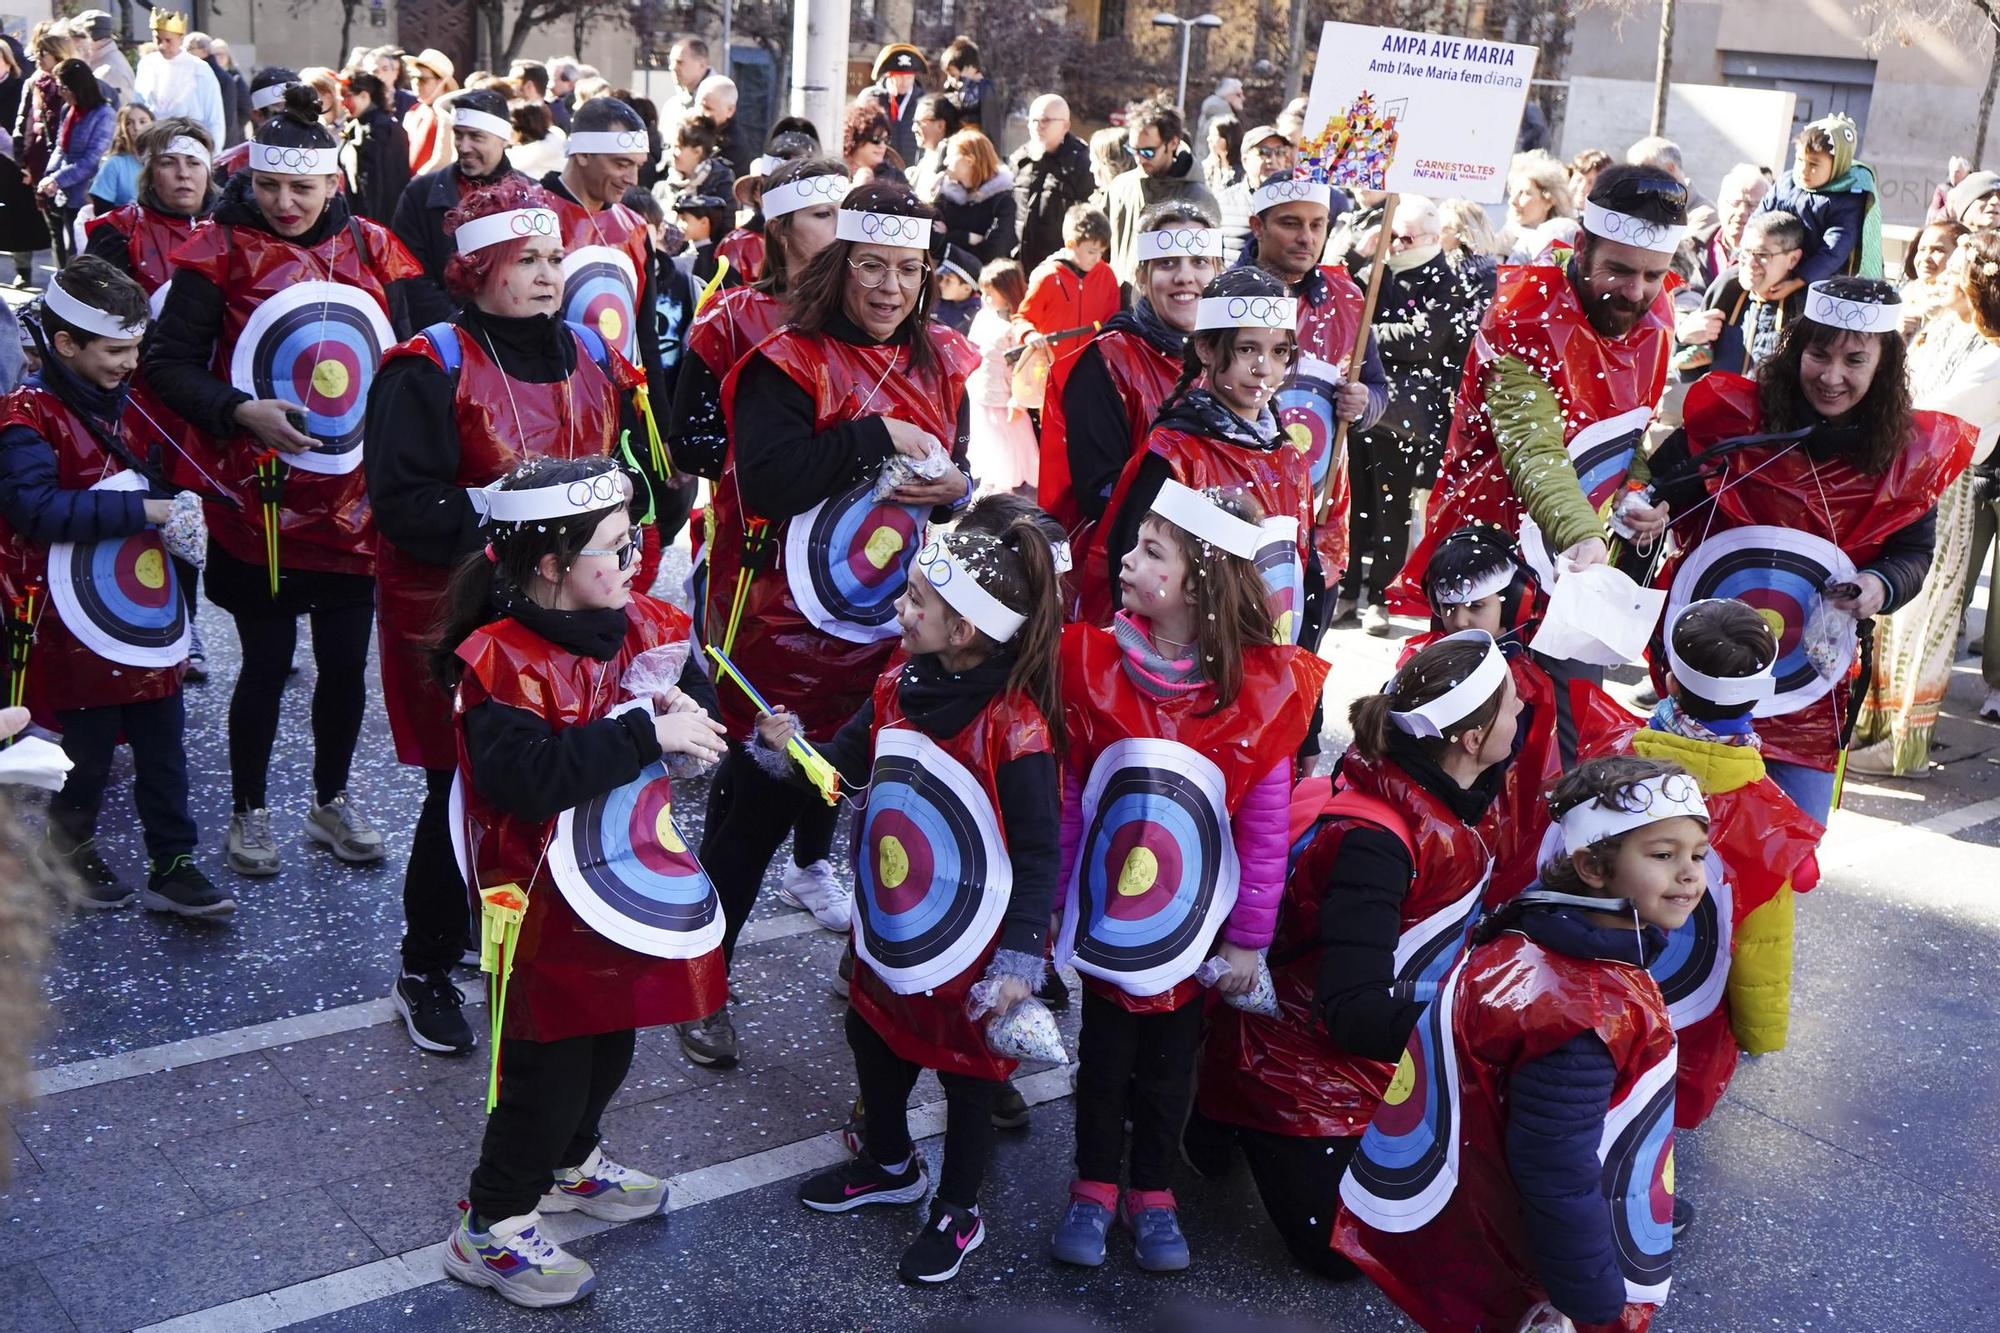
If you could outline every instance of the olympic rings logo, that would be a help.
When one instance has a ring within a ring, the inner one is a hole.
[[[1613,212],[1606,217],[1606,229],[1610,238],[1641,248],[1653,249],[1667,234],[1668,225],[1649,220]]]
[[[257,166],[270,170],[293,172],[304,172],[318,167],[321,154],[327,150],[304,148],[287,148],[274,145],[256,144],[254,148]]]
[[[1295,180],[1281,180],[1261,186],[1261,192],[1272,202],[1288,202],[1312,199],[1314,192],[1314,183]]]
[[[1207,229],[1183,227],[1144,233],[1141,238],[1142,248],[1152,252],[1148,257],[1172,257],[1176,254],[1193,256],[1205,253]]]
[[[1634,784],[1600,799],[1602,804],[1631,813],[1650,813],[1656,805],[1663,809],[1678,809],[1692,805],[1701,799],[1699,786],[1692,777],[1677,773],[1664,775],[1656,780],[1657,786]]]
[[[801,197],[820,202],[835,202],[844,197],[851,187],[851,183],[846,177],[836,174],[825,175],[800,179],[791,183],[792,187]]]
[[[520,210],[512,214],[509,220],[510,230],[515,237],[541,236],[554,236],[557,229],[557,219],[555,213],[545,210]]]
[[[940,541],[933,540],[920,551],[916,559],[916,564],[925,574],[933,586],[941,589],[951,581],[954,572],[950,561]]]
[[[626,130],[618,134],[618,147],[622,150],[644,151],[648,148],[647,136],[643,130]]]
[[[1811,318],[1816,322],[1833,326],[1852,332],[1863,332],[1871,322],[1869,313],[1861,304],[1821,293],[1815,296]]]
[[[860,220],[863,232],[872,240],[877,239],[889,242],[928,241],[931,225],[930,219],[885,214],[863,213]]]
[[[630,495],[622,472],[608,472],[589,479],[582,479],[569,483],[565,491],[565,499],[572,508],[580,512],[628,500]]]
[[[1284,327],[1288,322],[1284,317],[1284,307],[1278,303],[1281,298],[1255,297],[1235,297],[1230,300],[1227,310],[1229,317],[1236,320],[1248,320],[1266,327]]]

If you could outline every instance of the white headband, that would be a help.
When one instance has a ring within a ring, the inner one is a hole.
[[[1435,698],[1407,711],[1389,711],[1388,720],[1399,730],[1419,739],[1443,738],[1455,727],[1480,709],[1500,688],[1510,671],[1504,654],[1491,635],[1482,630],[1465,630],[1438,639],[1434,643],[1461,642],[1482,642],[1487,649],[1478,664],[1464,679]]]
[[[134,324],[127,325],[110,313],[85,303],[68,293],[57,280],[51,280],[44,293],[43,300],[46,310],[71,326],[94,335],[115,339],[135,339],[144,336],[147,325],[143,316]]]
[[[842,241],[879,244],[925,251],[929,249],[931,233],[934,225],[931,219],[853,210],[843,208],[837,213],[836,238]]]
[[[1012,639],[1026,622],[1026,616],[1011,610],[980,585],[975,575],[942,540],[933,540],[918,552],[914,563],[941,597],[955,610],[996,643],[1004,643]]]
[[[769,176],[788,159],[766,154],[753,159],[747,174],[755,176]]]
[[[1246,560],[1254,560],[1263,539],[1259,526],[1226,511],[1202,492],[1173,479],[1164,479],[1150,510],[1201,540]]]
[[[1558,822],[1562,844],[1556,855],[1583,850],[1611,838],[1648,825],[1683,816],[1707,821],[1710,816],[1695,778],[1679,772],[1644,779],[1620,790],[1614,799],[1639,809],[1606,808],[1599,797],[1567,811]]]
[[[570,134],[565,145],[565,156],[584,154],[645,154],[649,151],[648,138],[643,128],[612,131],[581,131]]]
[[[265,110],[283,101],[287,90],[293,83],[272,84],[253,92],[250,97],[251,108],[255,110]]]
[[[1327,183],[1295,179],[1280,179],[1264,183],[1252,195],[1252,213],[1260,214],[1278,205],[1295,202],[1315,203],[1331,209],[1331,188]]]
[[[516,523],[555,521],[601,510],[632,499],[631,479],[620,469],[566,482],[521,489],[501,489],[505,477],[484,487],[467,489],[466,495],[483,522]]]
[[[1136,245],[1136,260],[1140,262],[1181,257],[1198,257],[1221,258],[1226,255],[1224,234],[1220,229],[1201,227],[1179,227],[1142,232],[1138,235]]]
[[[810,207],[826,204],[838,204],[853,187],[849,178],[841,173],[795,179],[766,190],[762,197],[762,211],[767,221]]]
[[[249,144],[248,165],[251,171],[300,176],[330,175],[339,173],[337,149],[278,146],[253,141]]]
[[[200,162],[205,166],[210,165],[211,159],[209,151],[200,141],[186,135],[177,135],[172,137],[164,148],[159,150],[156,156],[178,155],[190,158]]]
[[[1297,321],[1297,299],[1292,297],[1226,296],[1201,298],[1197,304],[1196,331],[1236,328],[1295,328]]]
[[[1811,320],[1843,331],[1866,333],[1887,333],[1900,331],[1903,306],[1898,298],[1887,302],[1857,301],[1834,295],[1823,282],[1810,285],[1804,313]]]
[[[459,226],[454,234],[456,253],[463,256],[489,246],[512,240],[534,236],[555,237],[560,235],[560,219],[554,211],[540,207],[509,210],[472,219]]]
[[[1738,706],[1756,703],[1773,696],[1777,688],[1773,670],[1775,658],[1750,675],[1735,677],[1717,677],[1690,667],[1675,648],[1671,628],[1664,639],[1669,668],[1675,680],[1703,700],[1720,705]],[[1683,617],[1695,607],[1722,599],[1704,599],[1690,603],[1680,612]]]
[[[455,128],[465,128],[490,134],[505,140],[512,140],[513,126],[509,120],[471,107],[459,106],[453,110],[453,124]]]
[[[1447,586],[1440,584],[1429,591],[1434,604],[1445,606],[1463,606],[1502,591],[1511,585],[1519,571],[1519,566],[1510,560],[1495,569],[1474,577],[1460,580]]]
[[[1585,202],[1582,223],[1584,230],[1597,237],[1659,253],[1672,254],[1677,250],[1687,234],[1686,226],[1658,222],[1615,211],[1591,202]]]

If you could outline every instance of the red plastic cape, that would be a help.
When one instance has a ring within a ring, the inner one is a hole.
[[[767,243],[766,234],[740,227],[731,231],[717,243],[714,254],[719,259],[727,259],[732,273],[744,283],[753,283],[761,277]]]
[[[473,891],[511,881],[528,890],[528,908],[520,930],[504,1019],[504,1036],[542,1042],[699,1019],[721,1007],[726,997],[726,977],[720,947],[693,961],[652,957],[620,946],[584,925],[549,876],[543,855],[558,821],[526,819],[495,808],[480,795],[462,747],[462,732],[458,766],[477,884]],[[559,730],[603,719],[624,699],[618,681],[639,652],[689,637],[689,618],[673,606],[636,594],[628,608],[629,628],[617,655],[606,662],[570,654],[509,618],[491,623],[469,636],[456,653],[466,666],[456,705],[461,714],[488,700],[527,711]]]
[[[1091,624],[1107,624],[1118,607],[1108,574],[1105,523],[1084,520],[1077,506],[1069,467],[1065,420],[1059,394],[1051,394],[1044,403],[1041,442],[1042,469],[1039,493],[1040,505],[1071,532],[1075,558],[1071,576],[1078,595],[1079,619]],[[1128,459],[1144,452],[1154,419],[1181,374],[1182,362],[1166,355],[1140,335],[1121,328],[1102,331],[1093,340],[1124,408],[1129,428]],[[1106,516],[1116,511],[1107,506]]]
[[[700,358],[720,383],[746,354],[776,331],[785,321],[784,305],[778,298],[750,287],[734,287],[720,291],[693,321],[687,336],[687,347]]]
[[[208,467],[212,456],[196,430],[161,401],[140,375],[133,378],[123,423],[126,435],[142,458],[158,445],[165,477],[176,486],[205,491],[212,485],[196,467]],[[86,229],[92,235],[105,228],[126,237],[129,273],[147,294],[155,317],[164,300],[163,290],[173,275],[172,252],[192,234],[196,220],[150,209],[135,203],[93,220]]]
[[[617,281],[625,290],[625,309],[620,311],[607,307],[599,310],[592,327],[614,349],[636,365],[640,360],[637,338],[638,308],[649,270],[650,247],[644,219],[620,203],[597,211],[552,192],[552,204],[561,222],[565,254],[572,259],[585,248],[600,247],[622,252],[632,265],[630,279],[621,273]],[[572,301],[575,288],[588,281],[587,274],[574,274],[565,266],[564,318],[579,323],[592,324],[584,309]]]
[[[1344,370],[1349,366],[1366,303],[1365,295],[1342,265],[1322,265],[1319,270],[1326,283],[1327,298],[1315,305],[1300,297],[1298,343],[1302,354],[1313,355]],[[1348,547],[1351,486],[1346,459],[1341,457],[1327,475],[1326,519],[1312,530],[1312,541],[1319,553],[1326,585],[1330,589],[1344,572],[1349,556]]]

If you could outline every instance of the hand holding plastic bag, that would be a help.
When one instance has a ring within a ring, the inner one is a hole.
[[[955,466],[949,454],[940,449],[934,449],[917,458],[900,452],[893,454],[883,462],[873,492],[874,498],[881,499],[906,486],[936,481],[947,475]]]
[[[1059,1064],[1068,1062],[1055,1019],[1045,1005],[1031,995],[1003,1013],[996,1010],[1004,977],[990,977],[972,985],[967,1000],[967,1016],[977,1023],[982,1019],[988,1048],[995,1054],[1011,1059]]]
[[[170,555],[198,569],[205,569],[208,538],[201,496],[191,491],[180,491],[173,498],[171,511],[166,521],[159,525],[162,543]]]
[[[701,705],[678,687],[693,645],[684,640],[646,650],[633,658],[621,678],[620,687],[631,698],[645,700],[656,716],[677,712],[701,711]],[[693,755],[675,752],[665,757],[670,776],[680,778],[694,777],[707,766]]]
[[[1223,993],[1224,1002],[1239,1009],[1271,1018],[1280,1016],[1274,985],[1265,950],[1255,953],[1254,976],[1248,988],[1238,993]],[[1196,980],[1205,987],[1212,988],[1232,970],[1230,962],[1218,954],[1208,959],[1195,974]]]

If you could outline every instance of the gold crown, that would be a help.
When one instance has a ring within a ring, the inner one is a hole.
[[[150,29],[156,32],[165,32],[184,35],[187,31],[187,18],[183,13],[155,8],[151,10]]]

